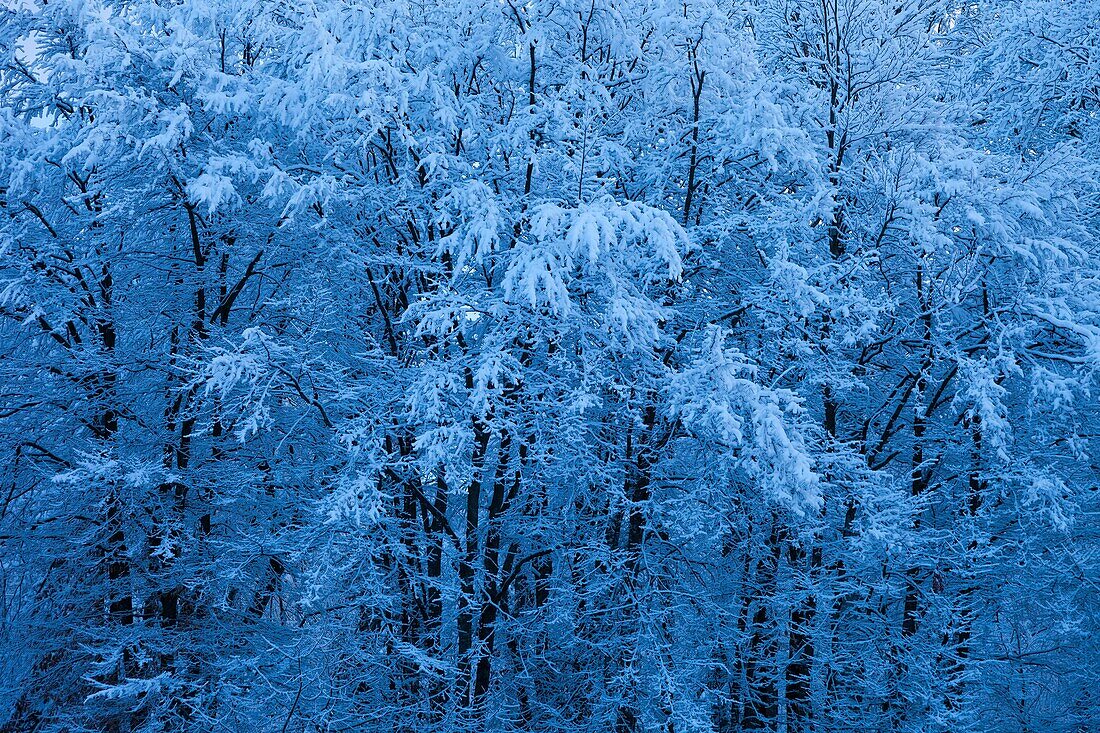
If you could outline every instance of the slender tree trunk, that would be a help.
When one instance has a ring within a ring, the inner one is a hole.
[[[473,416],[472,420],[474,444],[471,460],[473,472],[467,493],[464,534],[464,553],[460,560],[458,570],[460,589],[457,604],[457,616],[458,654],[456,696],[464,709],[472,704],[471,691],[473,660],[474,623],[476,593],[476,572],[479,556],[479,530],[481,495],[485,469],[485,460],[491,436],[490,417]],[[473,375],[467,373],[468,388],[472,389]]]
[[[510,431],[504,430],[501,434],[492,494],[488,511],[485,545],[483,556],[484,586],[477,632],[478,641],[473,700],[474,706],[479,708],[489,688],[491,677],[491,668],[496,636],[496,621],[505,590],[501,584],[500,553],[502,516],[512,501],[505,484],[510,461],[512,439]]]

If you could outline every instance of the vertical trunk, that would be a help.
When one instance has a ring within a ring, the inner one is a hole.
[[[398,581],[403,597],[401,613],[400,631],[403,642],[415,646],[419,646],[422,623],[419,612],[418,596],[420,592],[420,553],[417,518],[419,474],[407,467],[400,486],[399,526],[402,555],[398,562]],[[408,430],[402,430],[396,441],[402,465],[406,465],[412,455],[414,438]],[[415,687],[415,668],[410,666],[410,679]]]
[[[706,75],[706,70],[700,69],[698,58],[693,47],[689,52],[693,67],[693,72],[690,80],[692,99],[692,124],[688,176],[682,218],[683,223],[686,227],[690,220],[694,196],[697,184],[696,180],[699,161],[699,136],[701,96]]]
[[[830,675],[817,672],[819,661],[812,631],[818,624],[817,585],[822,576],[823,552],[820,535],[815,535],[809,553],[799,544],[788,544],[788,561],[793,572],[801,571],[805,580],[805,596],[793,606],[788,621],[789,662],[785,671],[786,696],[783,702],[789,729],[800,731],[809,729],[812,725],[814,691],[812,680]],[[847,130],[841,130],[842,115],[851,100],[839,82],[843,41],[837,3],[821,2],[822,40],[824,44],[824,65],[832,69],[828,74],[829,108],[825,127],[828,175],[835,199],[826,231],[829,257],[834,265],[845,257],[846,203],[841,191],[841,173],[849,143]],[[831,375],[827,374],[822,389],[822,424],[830,451],[840,444],[839,425],[840,402],[831,380]],[[821,347],[828,369],[829,345],[833,323],[832,312],[826,307],[821,317]],[[848,532],[855,516],[856,506],[852,497],[845,501],[844,535]],[[828,569],[842,580],[846,571],[843,561],[838,560]],[[828,504],[822,507],[822,520],[827,519]],[[839,605],[832,604],[832,615],[839,615]],[[826,480],[831,481],[836,477],[825,475]]]
[[[920,397],[914,411],[912,430],[913,442],[910,483],[911,496],[916,499],[923,495],[928,487],[930,475],[926,463],[926,450],[927,410],[925,405],[928,389],[928,378],[934,359],[932,340],[932,316],[930,299],[927,295],[923,263],[918,262],[915,278],[917,301],[921,310],[922,344],[925,354],[917,378],[916,391]],[[917,632],[919,624],[919,601],[921,578],[920,568],[912,565],[906,572],[906,588],[903,606],[902,636],[907,639]],[[914,519],[914,531],[920,527],[920,515]]]
[[[625,585],[629,603],[636,603],[640,591],[639,584],[640,561],[646,532],[646,521],[651,495],[651,471],[653,463],[653,432],[656,422],[655,394],[646,393],[647,400],[642,409],[642,431],[636,435],[633,430],[628,430],[625,449],[626,481],[624,488],[629,503],[624,568],[626,574]],[[632,690],[627,692],[627,700],[621,703],[617,712],[616,733],[633,733],[637,730],[639,714]],[[632,606],[626,612],[636,621],[637,609]]]
[[[493,484],[493,490],[487,517],[487,528],[483,561],[485,588],[481,602],[481,611],[477,631],[478,643],[473,700],[475,706],[479,706],[489,689],[492,659],[495,643],[496,622],[500,605],[503,601],[503,593],[507,590],[502,585],[499,560],[502,526],[502,516],[510,504],[513,494],[506,489],[506,475],[509,465],[512,439],[509,430],[501,433],[498,459]],[[518,475],[512,488],[518,488]]]
[[[775,598],[782,543],[779,517],[772,515],[771,529],[765,545],[765,552],[758,562],[754,578],[753,603],[756,607],[751,619],[752,632],[744,665],[745,669],[746,702],[741,726],[743,730],[772,730],[779,713],[778,681],[784,670],[769,667],[765,660],[775,660],[778,652],[778,638],[774,615],[769,613],[768,602]]]
[[[812,633],[816,612],[817,601],[814,587],[805,587],[805,596],[794,604],[789,619],[788,652],[785,679],[785,685],[788,728],[795,731],[807,730],[811,716],[811,678],[815,652]],[[821,564],[821,547],[813,547],[809,554],[809,567],[805,568],[807,557],[806,550],[794,542],[787,540],[789,571],[797,575],[800,571],[804,573],[805,585],[809,586],[813,581]]]
[[[473,416],[472,421],[474,436],[474,445],[471,460],[473,471],[467,493],[464,534],[464,553],[460,560],[458,571],[460,590],[457,602],[458,670],[456,696],[463,707],[468,707],[472,701],[471,694],[472,649],[474,634],[474,615],[476,570],[479,553],[479,526],[482,483],[484,476],[484,462],[491,436],[490,417]],[[473,374],[467,373],[468,388],[472,389]]]
[[[928,466],[927,426],[931,408],[927,404],[929,388],[929,379],[935,356],[932,342],[933,324],[929,293],[930,287],[919,251],[914,283],[922,330],[921,339],[922,359],[915,382],[916,402],[914,406],[912,428],[912,450],[910,468],[910,495],[918,503],[929,488],[930,474]],[[892,650],[892,685],[896,687],[906,673],[906,658],[913,638],[919,630],[921,617],[920,598],[922,594],[923,574],[920,566],[911,561],[904,573],[904,588],[900,644]],[[886,706],[896,728],[903,725],[907,709],[904,701],[895,694]],[[912,529],[915,533],[921,528],[923,510],[918,506],[917,513],[912,522]]]
[[[427,653],[434,656],[442,649],[442,638],[443,600],[441,589],[443,562],[443,545],[445,537],[444,521],[447,514],[449,502],[449,494],[444,465],[437,467],[436,480],[436,493],[433,505],[435,510],[427,529],[428,543],[426,569],[427,580],[425,593],[426,601],[426,616],[424,620],[425,645]],[[430,713],[433,723],[438,723],[442,716],[445,700],[445,689],[440,680],[436,678],[430,683],[428,692]]]
[[[196,417],[191,413],[197,388],[193,387],[172,397],[172,392],[182,387],[170,375],[167,386],[169,401],[164,415],[166,432],[171,436],[179,435],[164,446],[164,467],[179,477],[160,485],[159,490],[167,499],[164,504],[171,507],[170,516],[153,516],[153,528],[147,540],[151,553],[150,570],[161,575],[160,586],[149,599],[146,616],[158,619],[164,628],[175,627],[179,620],[183,588],[172,576],[172,561],[183,552],[180,542],[172,542],[172,559],[165,556],[157,550],[173,536],[181,536],[185,519],[185,505],[188,489],[186,476],[191,463]],[[191,322],[182,339],[178,326],[172,330],[170,338],[169,364],[174,367],[181,353],[185,354],[208,336],[205,276],[206,252],[202,243],[195,208],[185,202],[184,209],[187,216],[189,239],[195,282]],[[161,668],[172,671],[175,659],[172,655],[166,654],[159,660]]]
[[[109,268],[105,264],[101,274],[100,287],[102,312],[96,320],[96,327],[104,353],[105,368],[99,372],[94,380],[96,401],[101,405],[99,414],[94,418],[93,431],[105,445],[111,441],[119,430],[118,415],[114,403],[117,398],[115,391],[116,376],[112,366],[117,339],[114,323],[107,312],[111,302],[112,280]],[[133,598],[129,587],[131,570],[124,526],[125,507],[120,496],[113,490],[107,505],[107,526],[111,533],[108,540],[107,574],[112,597],[109,603],[110,618],[116,622],[125,625],[133,624]]]
[[[528,112],[533,117],[535,113],[536,99],[535,85],[536,81],[536,41],[532,40],[528,45],[529,68],[528,73]],[[531,151],[532,158],[528,160],[525,171],[524,190],[525,199],[531,193],[535,163],[534,158],[534,150]],[[533,146],[536,139],[536,134],[533,128],[529,134]]]
[[[116,387],[117,376],[114,367],[117,333],[110,312],[112,298],[113,280],[109,266],[104,264],[101,270],[99,286],[100,299],[99,312],[95,320],[95,329],[99,337],[103,353],[103,365],[93,381],[95,388],[95,400],[100,406],[100,413],[94,417],[93,431],[106,447],[113,441],[119,430]],[[133,625],[135,619],[132,589],[130,551],[127,544],[126,515],[133,509],[127,506],[117,487],[112,486],[107,501],[106,524],[109,532],[106,561],[109,594],[108,621],[125,626]],[[118,663],[117,672],[112,682],[122,681],[134,672],[133,650],[124,645]],[[130,711],[121,711],[107,722],[107,727],[113,733],[128,733],[132,727],[133,715]],[[99,228],[99,222],[93,222],[92,228]]]
[[[635,573],[646,530],[646,518],[651,491],[652,448],[649,444],[653,438],[652,434],[656,421],[656,409],[651,400],[644,408],[642,422],[645,429],[638,438],[628,435],[627,449],[627,480],[626,493],[630,502],[628,518],[627,554],[627,566],[631,573]]]
[[[964,585],[959,591],[956,601],[957,629],[952,640],[953,650],[951,667],[949,671],[948,708],[958,708],[963,696],[966,670],[971,653],[970,647],[975,614],[974,596],[978,589],[974,571],[974,555],[977,549],[977,539],[971,539],[967,545],[960,569],[960,578]],[[975,415],[963,421],[971,440],[970,460],[971,465],[968,477],[966,501],[963,514],[969,522],[970,532],[977,532],[976,526],[986,487],[982,474],[982,460],[983,440],[981,416]]]

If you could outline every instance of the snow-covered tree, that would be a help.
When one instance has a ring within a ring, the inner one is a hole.
[[[1094,12],[1089,3],[1027,2],[554,0],[550,2],[266,2],[29,0],[0,7],[0,463],[0,731],[715,731],[1086,731],[1096,722],[1097,580],[1095,380],[1099,361]]]

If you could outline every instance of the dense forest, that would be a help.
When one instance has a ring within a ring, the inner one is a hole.
[[[1100,728],[1100,2],[1081,0],[1,0],[0,8],[0,731],[7,733],[473,733],[522,730],[543,733],[1092,733]]]

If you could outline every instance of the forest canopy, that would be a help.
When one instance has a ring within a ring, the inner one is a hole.
[[[1083,733],[1100,730],[1100,175],[1100,2],[1077,0],[0,0],[0,730],[4,733],[344,733],[741,733]]]

